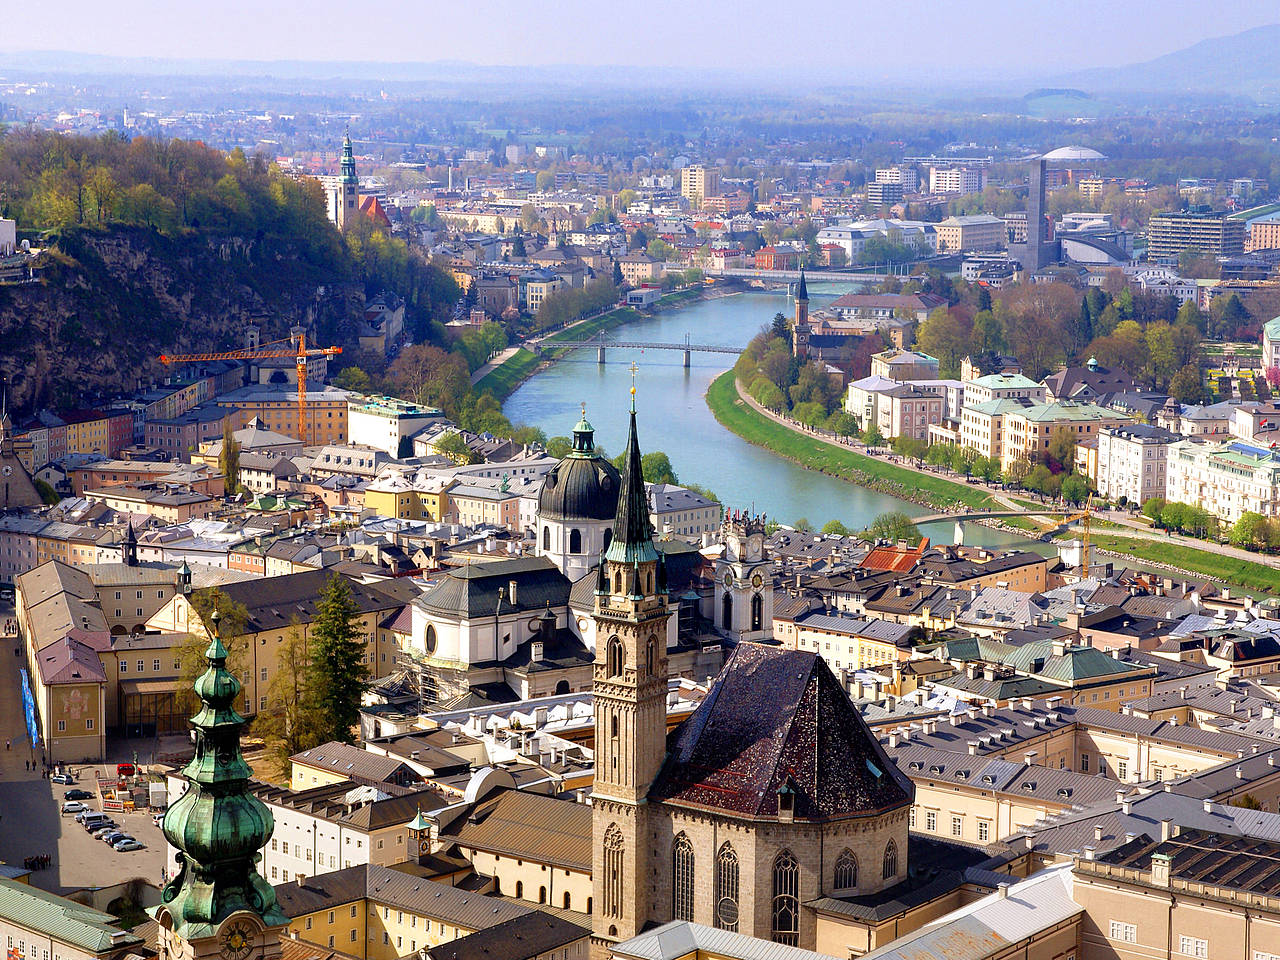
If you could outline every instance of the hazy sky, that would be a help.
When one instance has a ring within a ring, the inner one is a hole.
[[[920,0],[916,2],[788,3],[775,0],[475,0],[314,1],[236,0],[197,4],[184,0],[118,0],[106,7],[98,0],[56,0],[5,5],[0,50],[66,50],[124,56],[400,61],[466,60],[484,64],[563,64],[707,67],[765,73],[775,64],[845,66],[850,76],[901,75],[960,66],[974,73],[1035,72],[1141,61],[1192,43],[1280,20],[1275,4],[1256,0],[1071,0]]]

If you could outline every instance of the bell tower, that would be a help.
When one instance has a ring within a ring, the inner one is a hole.
[[[343,230],[349,222],[353,222],[359,211],[359,183],[357,175],[351,139],[348,131],[344,136],[338,184],[336,188],[335,209],[335,222],[339,229]]]
[[[773,599],[773,581],[772,564],[766,558],[764,550],[765,517],[751,515],[748,511],[732,510],[726,512],[720,531],[725,545],[722,557],[716,562],[715,599],[716,626],[736,642],[765,640],[772,637]]]
[[[220,638],[217,611],[212,614],[212,639],[206,651],[207,669],[194,683],[202,705],[191,722],[195,732],[195,756],[183,770],[189,789],[168,808],[161,825],[167,841],[177,850],[178,873],[162,888],[160,904],[151,911],[159,925],[160,957],[165,960],[275,960],[281,955],[280,936],[289,921],[277,905],[272,886],[256,869],[261,853],[275,826],[270,812],[247,788],[251,771],[240,752],[240,735],[245,722],[233,707],[242,685],[226,667],[228,653]]]
[[[610,945],[635,936],[653,913],[652,884],[648,882],[653,846],[646,832],[647,794],[665,759],[667,678],[666,630],[669,617],[665,561],[654,545],[636,430],[635,389],[633,381],[629,437],[613,537],[597,569],[594,613],[597,639],[594,668],[595,774],[593,793],[593,958],[607,957]]]

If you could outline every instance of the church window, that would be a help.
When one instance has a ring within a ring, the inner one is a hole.
[[[646,668],[648,677],[656,674],[657,670],[657,646],[655,638],[650,638],[647,644],[646,651]]]
[[[729,631],[732,627],[732,613],[733,603],[731,594],[727,593],[723,596],[722,607],[722,628]]]
[[[550,550],[551,546],[551,535],[550,526],[545,526],[543,532],[543,543],[542,545],[544,550]]]
[[[610,730],[612,739],[617,739],[619,736],[619,724],[617,714],[612,714],[610,720]]]
[[[886,846],[884,854],[882,876],[885,879],[891,879],[896,877],[898,871],[897,862],[897,850],[895,841],[891,839]]]
[[[557,695],[567,694],[571,692],[570,686],[567,680],[561,680],[557,682],[554,692]]]
[[[613,677],[619,676],[623,673],[624,653],[621,641],[616,636],[609,639],[607,650],[607,666],[608,676]]]
[[[685,834],[681,833],[676,838],[673,845],[673,920],[693,921],[694,881],[694,853],[691,843]]]
[[[610,825],[605,832],[603,864],[604,869],[603,888],[604,901],[603,905],[604,915],[609,917],[620,918],[622,914],[622,894],[624,845],[621,831],[616,823]]]
[[[758,631],[763,628],[763,600],[761,594],[758,593],[753,595],[751,602],[751,630]]]
[[[425,634],[424,642],[426,651],[428,655],[434,654],[437,647],[438,640],[436,628],[432,624],[428,624]]]
[[[735,852],[728,842],[721,846],[716,858],[715,889],[716,904],[714,921],[717,927],[733,932],[738,931],[739,862]]]
[[[619,595],[623,593],[622,578],[622,572],[619,570],[615,572],[614,587],[614,593]]]
[[[835,865],[834,884],[835,889],[841,890],[854,889],[857,885],[857,861],[851,850],[845,849],[838,857]]]
[[[569,553],[574,554],[578,554],[582,553],[582,534],[580,530],[576,528],[570,531],[569,546]]]
[[[772,875],[772,940],[785,945],[798,946],[799,867],[797,860],[789,850],[783,850],[774,860]]]

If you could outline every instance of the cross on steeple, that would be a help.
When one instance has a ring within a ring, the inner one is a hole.
[[[630,392],[631,400],[631,412],[636,413],[635,399],[636,395],[636,378],[639,368],[635,361],[630,364],[631,382]]]

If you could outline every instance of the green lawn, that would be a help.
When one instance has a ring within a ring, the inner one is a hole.
[[[707,394],[708,405],[721,424],[746,440],[802,465],[882,492],[918,501],[922,499],[941,510],[959,503],[979,509],[999,509],[999,504],[979,488],[924,474],[851,451],[839,449],[819,440],[796,432],[760,414],[739,398],[734,381],[734,373],[731,369],[712,382]]]
[[[475,386],[477,392],[491,391],[497,398],[502,399],[509,395],[522,380],[535,370],[539,362],[537,357],[530,351],[522,347],[500,365],[496,367],[478,381]]]
[[[1191,573],[1212,577],[1260,591],[1280,592],[1280,570],[1258,563],[1221,555],[1212,551],[1189,548],[1179,544],[1124,537],[1103,535],[1091,535],[1091,542],[1099,549],[1131,556],[1137,559],[1168,564]]]

